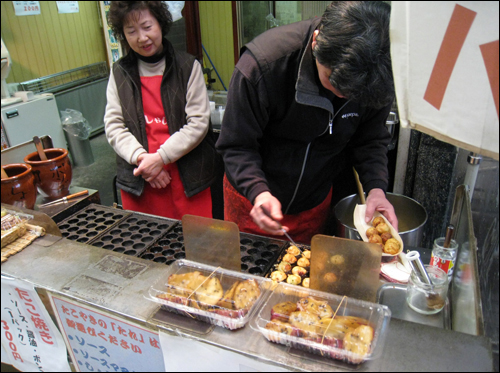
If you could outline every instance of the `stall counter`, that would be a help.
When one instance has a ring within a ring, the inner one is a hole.
[[[204,361],[203,366],[208,370],[216,368],[223,372],[229,367],[244,369],[275,371],[342,371],[355,369],[365,371],[493,371],[491,343],[487,337],[475,336],[391,318],[382,357],[355,367],[336,361],[309,354],[267,341],[262,335],[248,326],[234,332],[217,326],[198,333],[194,327],[190,330],[172,321],[168,324],[157,320],[159,305],[146,299],[145,295],[151,285],[160,277],[167,267],[161,264],[113,252],[62,238],[48,246],[43,245],[43,237],[2,264],[2,277],[17,279],[33,284],[42,299],[50,315],[54,317],[54,310],[47,298],[56,298],[73,302],[91,311],[121,320],[158,335],[167,345],[161,345],[164,358],[168,360],[165,367],[185,367],[186,371],[200,366],[196,358],[186,360],[186,354],[169,354],[169,343],[175,343],[176,338],[180,338],[187,351],[209,350],[221,352],[205,355],[212,356],[212,361]],[[110,271],[98,264],[105,261],[121,264],[121,270]],[[99,286],[89,283],[85,279],[99,280]],[[144,369],[149,370],[146,361]],[[129,264],[134,270],[128,270]]]

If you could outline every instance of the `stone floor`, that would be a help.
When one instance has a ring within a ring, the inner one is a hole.
[[[93,153],[94,161],[91,165],[85,166],[73,166],[73,172],[72,185],[87,188],[98,190],[100,195],[102,205],[108,206],[112,206],[114,201],[113,192],[113,179],[116,173],[116,156],[114,151],[108,142],[104,132],[91,138],[90,143]],[[118,203],[121,204],[120,196],[118,192]]]

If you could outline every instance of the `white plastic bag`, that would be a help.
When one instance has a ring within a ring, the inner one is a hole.
[[[89,124],[87,120],[83,117],[82,113],[76,110],[71,109],[67,109],[61,112],[61,120],[62,126],[64,131],[73,136],[78,137],[81,141],[89,138],[92,128]]]

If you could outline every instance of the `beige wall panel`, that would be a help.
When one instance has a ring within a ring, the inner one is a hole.
[[[1,1],[1,29],[2,37],[9,51],[13,64],[10,74],[7,80],[10,83],[25,81],[65,71],[98,62],[106,61],[105,43],[102,28],[99,20],[98,5],[96,1],[79,1],[79,13],[59,14],[55,1],[40,1],[41,15],[16,16],[11,1]]]

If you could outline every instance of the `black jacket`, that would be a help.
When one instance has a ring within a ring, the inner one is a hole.
[[[319,23],[319,17],[314,19],[272,29],[260,35],[242,49],[242,54],[232,77],[220,136],[216,145],[224,160],[228,180],[238,191],[252,202],[258,194],[268,190],[281,201],[284,213],[295,214],[315,207],[326,198],[335,177],[340,171],[338,164],[341,154],[347,153],[359,174],[366,192],[374,188],[380,188],[386,191],[388,183],[387,151],[390,135],[384,124],[391,106],[378,111],[337,97],[321,85],[311,48],[312,35]]]
[[[170,42],[164,39],[162,44],[167,48],[165,69],[161,84],[162,103],[169,128],[170,135],[179,130],[186,124],[186,115],[185,111],[187,86],[195,58],[188,54],[174,50]],[[131,51],[113,65],[113,72],[118,89],[125,125],[148,152],[148,143],[146,133],[146,127],[142,102],[141,85],[136,54]],[[203,140],[197,147],[177,161],[178,166],[186,196],[190,197],[206,189],[215,181],[220,158],[215,149],[215,142],[211,125],[208,132]],[[136,166],[129,163],[117,155],[117,187],[135,195],[142,195],[145,181],[141,176],[134,176],[133,171]]]

